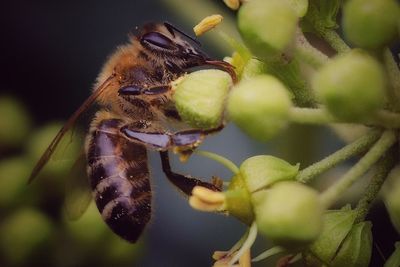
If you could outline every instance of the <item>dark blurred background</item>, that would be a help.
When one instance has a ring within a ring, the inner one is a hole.
[[[117,46],[127,41],[127,34],[148,21],[168,21],[190,33],[192,26],[204,16],[213,13],[224,13],[226,30],[235,36],[232,21],[234,14],[224,7],[222,1],[212,0],[207,1],[149,0],[144,1],[124,0],[117,1],[93,0],[82,1],[14,0],[0,3],[1,60],[0,83],[1,95],[12,96],[22,103],[21,109],[26,111],[29,132],[19,144],[0,149],[1,156],[0,169],[0,194],[10,184],[16,181],[11,177],[18,174],[22,182],[28,176],[33,160],[25,154],[39,155],[54,135],[61,122],[66,120],[90,93],[92,85],[104,61]],[[0,266],[102,266],[211,266],[213,261],[211,257],[214,250],[228,250],[245,232],[245,227],[234,219],[216,214],[201,213],[191,209],[186,201],[161,174],[158,154],[151,154],[150,162],[152,169],[154,196],[154,211],[152,221],[138,245],[130,246],[109,233],[95,209],[90,209],[83,222],[73,225],[65,220],[61,212],[62,198],[58,180],[44,179],[27,188],[20,181],[10,198],[0,206]],[[222,133],[207,139],[202,148],[221,154],[238,164],[248,157],[257,154],[271,154],[283,157],[292,163],[300,162],[304,167],[342,146],[343,142],[339,141],[330,130],[312,127],[294,126],[280,137],[265,145],[251,141],[234,127],[229,125]],[[216,163],[194,155],[185,165],[174,159],[174,166],[180,171],[203,177],[219,176],[229,179],[230,173]],[[383,208],[373,209],[378,218],[373,227],[386,235],[376,238],[383,254],[387,256],[394,240],[399,238],[391,227]],[[206,51],[217,58],[229,55],[226,45],[212,38],[200,37]],[[258,239],[256,251],[260,252],[267,247],[266,240]],[[34,234],[43,235],[43,238],[33,238]]]

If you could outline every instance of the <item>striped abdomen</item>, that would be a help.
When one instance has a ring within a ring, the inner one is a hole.
[[[135,242],[139,237],[150,218],[151,214],[151,191],[149,177],[149,171],[147,161],[147,152],[145,146],[135,143],[127,141],[124,137],[120,135],[119,129],[122,121],[117,119],[105,119],[94,124],[87,138],[87,148],[88,174],[96,204],[104,220],[115,233],[124,239],[131,242]]]

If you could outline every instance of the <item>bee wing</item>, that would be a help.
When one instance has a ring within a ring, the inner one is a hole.
[[[64,208],[68,219],[72,220],[76,220],[80,218],[84,213],[87,209],[91,201],[92,197],[91,190],[88,178],[86,172],[87,161],[86,160],[85,153],[82,151],[81,155],[75,162],[69,173],[65,182],[65,191]]]
[[[63,137],[70,135],[71,141],[74,134],[73,126],[82,113],[84,113],[104,91],[111,83],[115,75],[113,74],[106,79],[85,101],[72,115],[65,124],[60,130],[52,141],[49,146],[45,151],[35,166],[28,180],[28,184],[32,182],[38,175],[43,168],[48,162],[54,153],[57,147],[64,138],[65,141],[65,147],[68,147],[69,141]],[[67,132],[70,132],[71,134],[66,135]],[[63,148],[58,150],[62,152]]]

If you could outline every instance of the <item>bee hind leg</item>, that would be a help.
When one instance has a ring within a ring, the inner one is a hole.
[[[169,155],[169,151],[161,151],[160,153],[162,168],[168,179],[178,188],[187,195],[191,195],[192,190],[196,186],[202,186],[214,191],[221,191],[221,188],[214,184],[213,183],[205,182],[187,175],[185,175],[173,172],[170,165]]]

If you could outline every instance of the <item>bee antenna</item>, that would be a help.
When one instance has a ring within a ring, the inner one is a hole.
[[[175,32],[178,32],[184,36],[191,40],[195,43],[196,43],[200,48],[201,44],[198,40],[182,31],[183,30],[180,30],[168,22],[164,22],[164,25],[171,34],[175,37]]]

